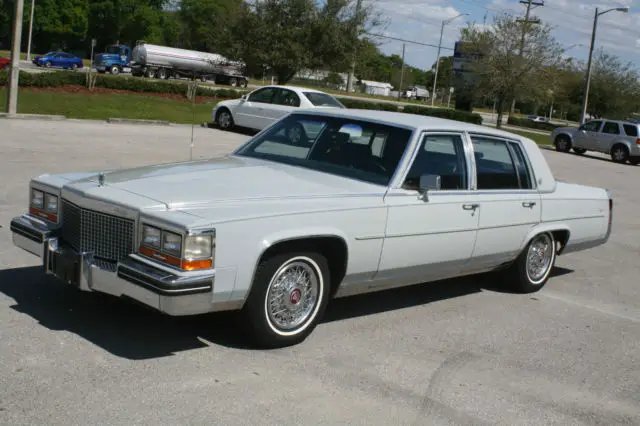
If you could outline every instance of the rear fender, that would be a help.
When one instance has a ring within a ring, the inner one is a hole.
[[[531,229],[523,241],[520,251],[521,252],[526,248],[529,243],[535,236],[545,232],[564,231],[568,233],[568,237],[559,251],[558,254],[560,254],[564,248],[571,237],[571,230],[568,225],[557,223],[552,224],[540,224]]]

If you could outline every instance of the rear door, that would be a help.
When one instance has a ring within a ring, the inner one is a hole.
[[[473,195],[473,203],[478,205],[479,221],[477,236],[471,259],[467,268],[472,271],[480,271],[493,268],[517,256],[529,231],[540,222],[541,216],[540,196],[535,186],[535,180],[524,150],[519,141],[488,136],[470,134],[474,154],[476,173],[476,188]]]
[[[300,98],[294,91],[288,89],[278,88],[274,98],[273,102],[269,107],[265,109],[265,115],[273,122],[277,121],[291,112],[299,108],[301,103]]]
[[[619,124],[613,121],[605,121],[600,132],[598,134],[596,138],[596,146],[595,150],[604,153],[609,153],[614,141],[619,138],[621,134],[621,130]]]

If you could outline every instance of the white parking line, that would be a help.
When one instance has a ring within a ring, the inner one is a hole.
[[[537,294],[540,296],[564,302],[573,305],[578,306],[596,311],[600,313],[635,322],[640,323],[640,308],[636,308],[617,304],[599,303],[584,299],[576,296],[572,296],[552,291],[545,290]]]

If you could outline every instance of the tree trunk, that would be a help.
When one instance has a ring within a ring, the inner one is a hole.
[[[501,129],[502,127],[502,123],[503,117],[505,100],[503,95],[498,98],[497,107],[496,105],[497,113],[497,119],[496,128]]]

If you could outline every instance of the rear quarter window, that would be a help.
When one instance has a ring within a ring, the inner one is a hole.
[[[624,131],[627,136],[636,137],[638,136],[638,127],[637,125],[627,124],[623,124]]]
[[[328,94],[315,92],[303,92],[305,96],[314,106],[319,107],[325,106],[327,107],[331,107],[346,108],[338,100]]]

